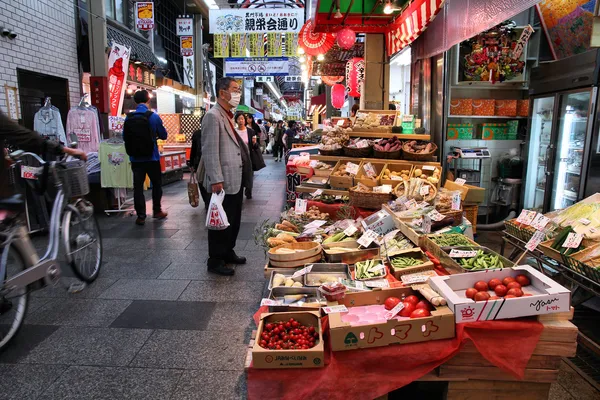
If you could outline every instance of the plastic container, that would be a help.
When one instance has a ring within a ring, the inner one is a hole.
[[[338,282],[327,283],[322,285],[318,288],[319,292],[325,297],[327,301],[331,302],[335,301],[339,301],[345,297],[346,290],[346,286]]]

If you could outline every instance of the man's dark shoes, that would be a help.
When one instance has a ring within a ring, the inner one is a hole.
[[[239,256],[234,252],[232,251],[230,256],[227,257],[225,261],[228,263],[235,264],[246,264],[247,261],[245,257]]]
[[[135,224],[139,226],[144,226],[145,224],[145,220],[147,219],[140,217],[138,217],[135,222]]]
[[[213,260],[209,259],[207,264],[208,266],[208,270],[209,272],[225,276],[230,276],[234,275],[235,271],[234,269],[227,267],[224,261],[222,260]]]
[[[167,217],[168,215],[169,214],[165,212],[161,210],[162,211],[156,212],[153,214],[153,218],[158,219],[163,219]]]

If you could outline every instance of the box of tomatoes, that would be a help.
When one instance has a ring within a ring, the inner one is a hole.
[[[254,368],[269,369],[294,368],[315,368],[324,367],[324,343],[320,315],[319,311],[302,311],[300,312],[285,312],[263,313],[258,326],[256,339],[252,349],[252,360]]]
[[[349,293],[337,303],[347,306],[347,312],[329,314],[329,322],[332,351],[340,351],[367,348],[451,338],[455,336],[455,326],[454,317],[450,309],[445,306],[433,306],[418,293],[408,288],[393,288],[366,292]]]
[[[516,266],[511,268],[481,271],[445,276],[430,277],[429,283],[432,288],[445,298],[449,306],[454,312],[457,323],[490,320],[505,319],[563,312],[568,312],[570,308],[570,291],[530,266]]]

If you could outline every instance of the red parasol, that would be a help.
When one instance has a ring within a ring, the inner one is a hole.
[[[326,84],[327,85],[332,86],[335,84],[340,83],[344,80],[344,76],[321,76],[322,82]]]
[[[335,42],[335,35],[330,33],[314,33],[312,20],[308,20],[301,29],[298,39],[300,47],[304,48],[306,54],[316,56],[320,54],[324,54],[332,47]]]

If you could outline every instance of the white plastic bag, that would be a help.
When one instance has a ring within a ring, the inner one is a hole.
[[[212,193],[212,194],[207,213],[206,223],[206,227],[211,230],[224,230],[230,226],[227,216],[222,206],[223,201],[225,196],[225,192],[221,191],[220,193]]]

